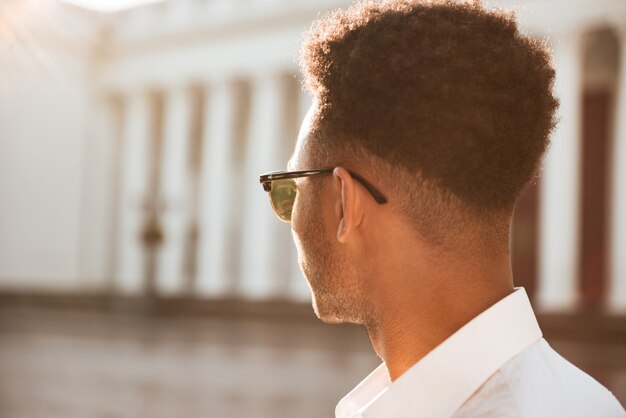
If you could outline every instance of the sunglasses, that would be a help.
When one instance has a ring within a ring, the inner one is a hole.
[[[294,202],[295,202],[297,190],[294,178],[309,177],[320,175],[331,174],[335,168],[318,169],[295,171],[276,171],[264,174],[260,176],[260,182],[265,190],[268,194],[273,210],[280,219],[285,222],[290,222]],[[357,173],[351,170],[347,170],[351,177],[363,185],[373,197],[377,203],[382,204],[387,203],[386,197],[368,181]]]

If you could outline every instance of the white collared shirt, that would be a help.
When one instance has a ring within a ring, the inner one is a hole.
[[[556,353],[543,338],[524,288],[517,288],[514,292],[502,299],[470,321],[424,357],[392,383],[384,362],[339,402],[336,408],[336,418],[507,418],[625,418],[626,414],[618,401],[607,389]]]

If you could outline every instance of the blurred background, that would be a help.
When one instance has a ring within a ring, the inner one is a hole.
[[[171,0],[139,5],[121,1],[3,0],[0,4],[0,418],[235,417],[332,417],[336,402],[379,363],[362,328],[344,325],[330,326],[319,323],[311,310],[309,289],[298,268],[289,226],[277,220],[257,179],[261,172],[284,169],[310,98],[301,89],[296,60],[301,35],[318,15],[350,3],[343,0]],[[538,183],[528,188],[517,206],[511,241],[516,282],[530,293],[547,341],[559,352],[612,390],[621,402],[626,404],[626,3],[622,0],[520,0],[490,3],[515,10],[524,33],[548,40],[557,68],[556,91],[561,101],[560,121]]]

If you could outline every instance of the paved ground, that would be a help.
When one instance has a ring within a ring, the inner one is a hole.
[[[338,329],[321,327],[312,321],[264,320],[233,318],[171,318],[33,309],[3,310],[0,319],[0,418],[72,418],[273,417],[331,417],[336,400],[379,363],[369,349],[366,335],[357,328],[342,327],[342,334]]]
[[[239,417],[254,418],[331,417],[337,399],[378,364],[378,359],[372,354],[367,337],[360,328],[347,326],[327,326],[319,323],[304,309],[274,313],[248,311],[238,314],[226,311],[197,313],[163,311],[148,313],[144,310],[89,309],[31,304],[2,303],[0,307],[0,418],[106,418]],[[548,329],[556,329],[552,345],[613,389],[624,404],[626,399],[626,343],[615,337],[622,329],[594,336],[573,334],[557,320],[546,320]]]

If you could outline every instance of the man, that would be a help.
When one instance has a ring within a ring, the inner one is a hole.
[[[338,403],[335,413],[338,418],[428,417],[537,417],[554,418],[626,416],[620,404],[608,390],[558,355],[543,338],[524,290],[513,286],[509,248],[509,228],[515,202],[522,189],[534,178],[553,129],[558,101],[553,95],[554,70],[544,44],[519,33],[513,16],[472,3],[393,0],[385,2],[362,2],[314,23],[303,44],[301,60],[306,86],[314,100],[301,129],[287,172],[274,172],[260,177],[278,216],[291,224],[302,270],[311,287],[315,312],[321,320],[332,323],[347,322],[366,325],[373,347],[384,363]]]

